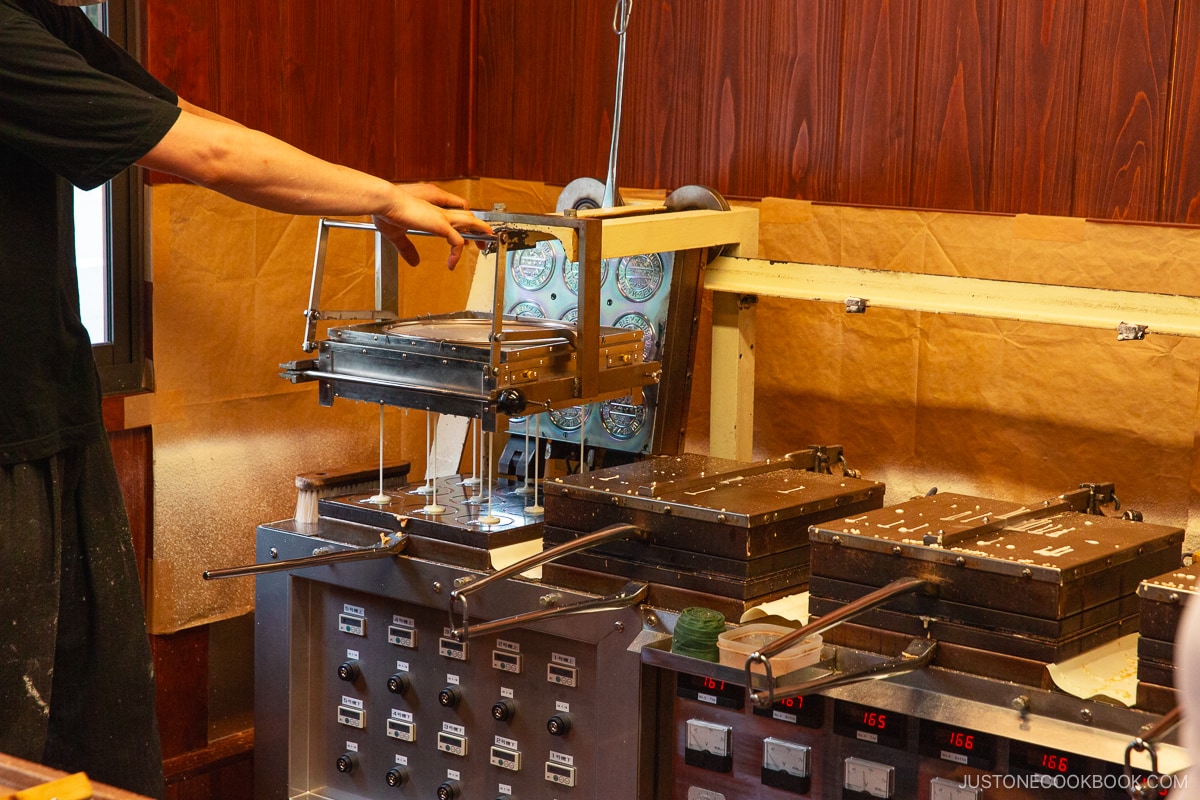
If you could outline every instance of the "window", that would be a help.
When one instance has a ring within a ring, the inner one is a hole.
[[[91,336],[105,394],[126,393],[146,388],[145,361],[143,290],[141,176],[135,167],[105,185],[90,192],[75,191],[76,246],[83,320]],[[84,8],[91,21],[123,47],[138,40],[133,34],[132,2],[128,0],[111,0]]]

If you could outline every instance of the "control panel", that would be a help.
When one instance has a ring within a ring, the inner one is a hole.
[[[345,800],[388,798],[600,798],[638,795],[653,739],[642,730],[641,658],[628,646],[642,627],[636,609],[563,618],[462,639],[452,634],[447,595],[464,570],[409,558],[308,572],[328,579],[281,575],[260,578],[255,692],[269,699],[258,703],[256,723],[264,749],[286,749],[286,774],[272,773],[265,780],[288,782],[262,796],[329,797]],[[472,598],[473,625],[537,608],[548,588],[512,580]],[[271,580],[286,581],[286,589],[263,597],[262,587]],[[564,604],[579,601],[566,590],[554,590]],[[260,630],[266,624],[278,629],[275,639]]]
[[[1049,790],[1062,788],[1064,797],[1115,800],[1126,798],[1120,765],[1058,749],[1000,737],[970,728],[970,724],[948,724],[819,694],[782,698],[767,710],[753,706],[743,686],[706,676],[667,671],[665,680],[674,684],[673,696],[663,692],[662,701],[670,704],[674,731],[674,753],[660,755],[660,796],[686,800],[715,800],[813,798],[828,800],[863,800],[874,799],[963,800],[1044,798]]]

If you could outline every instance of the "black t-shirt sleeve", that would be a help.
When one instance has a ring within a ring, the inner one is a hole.
[[[0,143],[44,165],[82,189],[89,189],[104,183],[138,160],[158,143],[178,118],[177,97],[95,28],[78,9],[60,8],[47,3],[35,14],[14,12],[11,5],[0,5]]]

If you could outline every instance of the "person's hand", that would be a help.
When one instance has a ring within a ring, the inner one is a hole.
[[[461,257],[465,241],[460,232],[492,234],[492,227],[466,210],[467,205],[465,200],[430,184],[397,185],[392,207],[387,212],[373,216],[373,223],[395,246],[406,262],[415,266],[419,261],[419,254],[406,233],[409,229],[424,231],[445,238],[452,248],[446,265],[452,270]]]

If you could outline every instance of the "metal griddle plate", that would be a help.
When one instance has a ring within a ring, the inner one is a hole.
[[[878,482],[812,472],[793,467],[789,461],[752,464],[691,454],[658,458],[549,481],[546,485],[546,525],[565,531],[586,532],[619,522],[629,522],[648,532],[648,544],[745,560],[808,545],[807,525],[882,505],[884,485]]]
[[[320,500],[319,513],[323,517],[407,532],[415,536],[486,550],[540,538],[542,533],[541,517],[524,512],[530,498],[502,489],[493,489],[491,512],[499,521],[488,524],[480,521],[488,515],[488,505],[467,502],[479,495],[479,487],[463,486],[459,475],[437,478],[437,504],[446,509],[444,514],[432,514],[424,510],[431,500],[428,495],[418,493],[419,484],[388,491],[389,503],[372,503],[370,494],[359,494]]]
[[[1182,529],[1067,511],[1053,512],[997,529],[996,519],[1031,511],[1015,503],[957,494],[940,494],[814,526],[809,530],[813,546],[811,574],[880,587],[894,578],[909,575],[931,578],[939,583],[938,596],[943,600],[1050,618],[1061,618],[1132,593],[1140,581],[1179,563],[1183,534]],[[940,535],[949,546],[924,544],[926,534]]]

